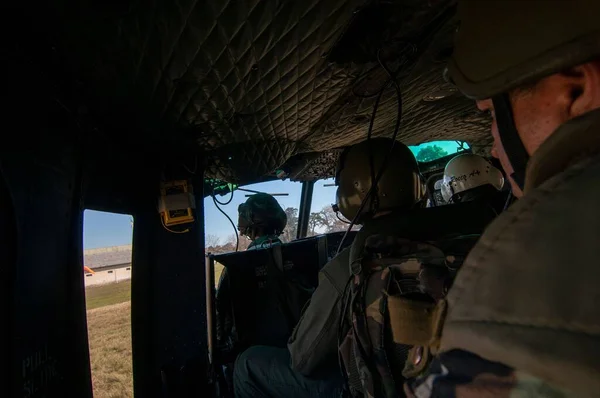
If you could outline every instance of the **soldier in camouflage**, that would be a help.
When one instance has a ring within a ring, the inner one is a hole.
[[[238,230],[240,234],[252,240],[247,250],[253,250],[265,248],[282,243],[279,238],[287,223],[287,216],[282,208],[273,196],[265,193],[258,193],[249,197],[246,201],[238,206]],[[217,318],[217,342],[222,353],[227,353],[233,350],[234,344],[231,337],[235,334],[234,323],[229,310],[230,306],[230,296],[227,269],[224,269],[221,275],[215,297]],[[227,378],[231,380],[231,366],[226,366],[224,370]]]
[[[339,174],[338,205],[344,217],[367,221],[356,237],[349,252],[350,276],[342,298],[343,307],[339,331],[339,353],[348,388],[348,395],[355,397],[397,397],[403,395],[403,384],[405,380],[421,374],[429,363],[433,346],[439,343],[440,323],[445,311],[445,301],[440,301],[444,296],[458,268],[486,225],[496,216],[493,212],[489,212],[485,203],[474,202],[422,209],[423,188],[417,162],[406,146],[396,143],[393,155],[397,165],[384,173],[387,179],[379,182],[376,196],[367,197],[371,182],[369,145],[372,149],[374,170],[378,171],[393,142],[389,139],[379,139],[357,145],[356,152],[347,153],[348,170],[361,169],[346,176],[346,166]]]
[[[407,395],[421,397],[533,397],[600,396],[600,290],[597,283],[600,254],[600,78],[600,2],[592,0],[550,1],[543,0],[513,1],[459,0],[459,26],[455,39],[455,47],[447,71],[447,77],[467,96],[476,100],[477,108],[491,113],[494,144],[491,154],[499,159],[519,201],[492,223],[464,263],[447,298],[448,309],[438,354],[426,374],[405,386]]]

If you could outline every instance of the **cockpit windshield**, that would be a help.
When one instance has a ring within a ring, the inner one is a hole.
[[[467,142],[463,141],[433,141],[414,146],[409,146],[409,148],[415,156],[418,162],[423,163],[435,161],[444,157],[451,155],[469,151],[470,147]]]

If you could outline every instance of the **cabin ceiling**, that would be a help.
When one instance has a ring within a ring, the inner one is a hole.
[[[37,20],[44,20],[45,32],[37,44],[41,54],[49,54],[47,73],[63,93],[75,98],[77,109],[86,109],[105,135],[141,147],[151,144],[171,153],[194,153],[205,162],[207,176],[244,184],[270,177],[276,169],[286,169],[292,179],[307,180],[332,176],[340,148],[365,139],[377,93],[389,79],[376,57],[395,72],[402,91],[402,115],[399,140],[409,145],[439,139],[467,140],[478,152],[489,148],[489,120],[477,112],[472,103],[453,90],[442,78],[445,61],[451,51],[452,34],[456,27],[454,0],[398,0],[392,1],[340,0],[186,0],[54,1],[48,9],[38,10]],[[397,116],[397,97],[391,84],[384,90],[374,123],[373,136],[391,136]]]

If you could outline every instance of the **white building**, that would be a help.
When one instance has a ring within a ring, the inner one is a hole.
[[[131,279],[131,269],[132,245],[117,246],[84,250],[84,265],[93,271],[92,273],[86,272],[84,274],[85,287],[121,281]]]

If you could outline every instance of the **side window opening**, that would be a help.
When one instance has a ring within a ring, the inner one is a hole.
[[[131,336],[131,270],[133,217],[126,215],[85,210],[84,215],[84,281],[86,292],[86,301],[88,336],[94,398],[125,397],[133,397],[132,341]]]

